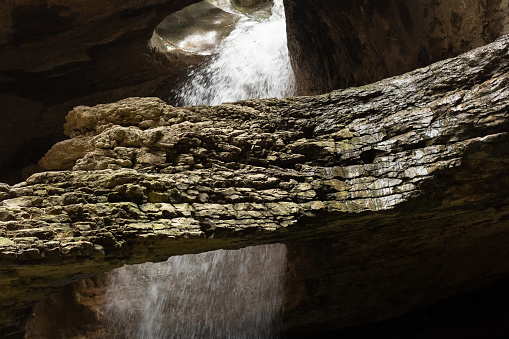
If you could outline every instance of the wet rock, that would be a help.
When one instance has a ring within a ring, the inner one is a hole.
[[[174,108],[156,98],[134,98],[95,107],[80,106],[71,112],[65,132],[91,147],[64,170],[39,173],[14,186],[0,186],[0,191],[10,196],[0,201],[0,240],[0,275],[1,291],[8,291],[9,297],[0,298],[2,328],[18,326],[23,311],[53,288],[46,280],[34,291],[29,281],[41,278],[63,285],[81,276],[97,274],[126,263],[164,260],[173,255],[283,241],[290,248],[284,330],[292,330],[325,323],[341,327],[401,314],[439,299],[497,279],[509,273],[508,231],[509,101],[509,35],[492,44],[406,74],[363,87],[338,90],[320,96],[244,101],[212,107]],[[41,162],[50,168],[62,168],[59,156],[65,142],[52,148]],[[143,128],[139,127],[144,118],[152,121]]]
[[[273,1],[269,0],[231,0],[233,7],[240,11],[249,13],[247,15],[261,15],[260,10],[269,11],[271,6],[273,5]]]
[[[215,6],[213,2],[205,1],[188,6],[183,9],[168,16],[158,25],[154,32],[151,42],[157,45],[162,44],[161,49],[166,52],[189,54],[193,54],[210,55],[214,53],[221,40],[231,33],[240,17],[238,14],[229,13],[220,8]]]

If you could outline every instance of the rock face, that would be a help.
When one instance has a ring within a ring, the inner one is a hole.
[[[319,96],[244,101],[212,107],[204,106],[174,108],[155,98],[130,98],[111,104],[77,107],[68,114],[64,132],[71,138],[55,145],[39,163],[49,172],[38,173],[16,186],[0,185],[0,267],[2,335],[18,333],[33,301],[69,282],[119,266],[124,263],[162,260],[171,255],[281,241],[289,248],[284,329],[303,333],[325,327],[342,327],[401,314],[454,294],[509,275],[509,252],[506,245],[509,238],[509,118],[509,35],[494,43],[428,67],[362,87],[335,91]]]
[[[325,3],[319,0],[285,0],[289,39],[289,47],[301,94],[322,93],[334,89],[362,85],[428,65],[433,62],[454,56],[471,49],[491,42],[498,37],[509,32],[509,0],[487,1],[467,0],[460,3],[453,0],[438,1],[432,0],[402,1],[387,1],[367,0],[354,2],[346,0]]]
[[[112,335],[105,335],[98,326],[92,326],[95,324],[101,324],[101,320],[104,316],[101,308],[104,304],[106,289],[108,282],[107,275],[104,274],[97,277],[84,279],[76,283],[64,287],[60,293],[53,294],[34,307],[34,319],[27,324],[26,333],[26,338],[38,338],[43,339],[48,338],[78,338],[97,339],[111,337],[115,337]]]
[[[151,44],[156,46],[162,44],[159,49],[164,52],[172,51],[171,53],[179,55],[184,58],[189,58],[193,55],[210,55],[216,52],[217,47],[223,38],[229,35],[234,28],[239,19],[238,15],[226,11],[220,8],[211,2],[205,1],[188,6],[183,9],[168,16],[158,25],[151,40]]]
[[[164,56],[153,53],[148,43],[156,26],[169,14],[198,1],[194,0],[167,1],[163,0],[137,1],[110,0],[93,3],[82,0],[62,1],[26,0],[2,1],[0,6],[0,99],[2,124],[0,124],[0,181],[21,182],[20,167],[35,163],[53,143],[63,139],[61,128],[65,115],[71,108],[80,104],[95,104],[114,101],[130,96],[160,96],[166,98],[186,63],[176,60],[169,62]]]
[[[92,4],[84,0],[53,1],[41,0],[11,0],[0,3],[0,123],[0,181],[13,184],[37,170],[33,165],[55,142],[65,139],[60,128],[68,111],[78,105],[94,105],[118,100],[132,96],[156,96],[166,100],[183,74],[183,67],[201,60],[191,56],[166,58],[147,46],[154,29],[168,15],[199,1],[195,0],[165,0],[135,1],[107,0]],[[288,24],[289,46],[301,93],[306,95],[327,92],[333,89],[362,85],[411,70],[491,42],[497,37],[509,33],[509,0],[483,1],[478,0],[454,1],[379,1],[375,0],[326,2],[314,0],[285,0]],[[267,4],[261,0],[234,0],[235,4],[243,8]]]

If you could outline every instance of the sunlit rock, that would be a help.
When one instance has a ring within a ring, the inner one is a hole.
[[[235,28],[235,23],[239,20],[239,16],[225,11],[208,1],[204,1],[191,5],[165,18],[158,26],[155,30],[152,40],[152,44],[156,46],[163,46],[168,51],[176,51],[174,52],[208,55],[212,54],[222,39],[227,36]]]
[[[271,12],[271,8],[273,4],[273,1],[265,0],[230,0],[235,9],[247,15],[256,19],[261,19],[270,17]]]
[[[508,276],[509,264],[507,241],[509,234],[509,138],[508,129],[509,35],[489,45],[415,71],[366,86],[335,91],[320,96],[279,99],[253,99],[215,106],[173,107],[158,99],[130,98],[111,104],[77,108],[69,115],[65,133],[73,139],[82,138],[92,149],[73,149],[74,166],[68,159],[60,159],[63,145],[49,151],[44,165],[67,170],[34,174],[20,185],[0,185],[0,318],[0,329],[17,334],[30,311],[31,303],[68,283],[130,263],[166,260],[169,256],[279,242],[288,247],[283,329],[296,332],[325,323],[332,327],[343,327],[400,315],[441,299]],[[117,167],[104,169],[105,163]]]
[[[155,30],[151,42],[152,46],[163,52],[169,52],[175,55],[210,55],[215,53],[221,41],[233,31],[237,22],[243,17],[248,16],[256,20],[269,19],[271,12],[272,1],[240,1],[218,0],[206,0],[186,7],[166,17]]]

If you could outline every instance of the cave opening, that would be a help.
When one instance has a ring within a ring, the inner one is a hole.
[[[169,96],[169,103],[179,106],[190,105],[212,105],[254,98],[287,97],[295,94],[295,80],[287,45],[286,21],[283,0],[258,0],[254,1],[238,0],[205,0],[189,6],[165,18],[156,28],[150,42],[151,46],[171,60],[185,58],[188,69],[184,78]]]

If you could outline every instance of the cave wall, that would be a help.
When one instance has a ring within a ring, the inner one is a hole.
[[[40,163],[50,171],[34,174],[25,182],[11,186],[0,183],[0,336],[19,335],[28,317],[33,302],[71,282],[130,263],[164,260],[170,256],[277,242],[287,243],[289,270],[284,322],[285,330],[303,332],[302,326],[321,328],[346,326],[397,315],[491,281],[506,278],[509,273],[509,114],[509,34],[491,44],[412,72],[362,87],[335,91],[320,96],[277,99],[255,99],[213,106],[173,107],[156,98],[131,98],[104,105],[77,107],[69,113],[65,129],[70,139],[55,144]]]
[[[170,85],[168,79],[173,69],[167,62],[150,53],[147,44],[154,26],[166,15],[194,1],[178,1],[126,2],[114,1],[91,4],[75,1],[64,4],[44,1],[24,2],[11,1],[0,4],[0,101],[2,122],[0,128],[0,166],[3,170],[1,180],[18,180],[19,166],[30,163],[45,151],[46,146],[61,138],[60,133],[64,115],[72,106],[110,101],[133,95],[145,96],[165,93]],[[290,49],[302,92],[319,92],[327,89],[362,84],[407,70],[485,43],[507,30],[507,1],[496,1],[481,5],[476,2],[451,3],[434,1],[426,6],[421,2],[406,4],[402,2],[372,3],[334,3],[327,7],[317,2],[287,0],[287,9],[289,24]],[[423,114],[428,114],[429,122],[446,120],[445,126],[453,130],[458,121],[447,117],[459,107],[462,100],[482,92],[477,86],[480,80],[487,82],[480,87],[495,86],[498,80],[507,89],[507,78],[490,80],[496,76],[496,66],[506,73],[507,56],[485,66],[479,76],[473,75],[466,79],[439,79],[434,83],[419,85],[425,80],[447,74],[453,78],[464,72],[466,68],[447,73],[441,72],[445,64],[439,65],[429,74],[414,83],[405,79],[372,87],[322,96],[315,99],[319,102],[310,104],[306,98],[275,102],[270,101],[245,103],[243,108],[238,108],[238,120],[256,122],[251,111],[263,107],[269,111],[278,107],[287,107],[279,116],[293,119],[289,124],[296,127],[295,138],[310,136],[317,126],[310,126],[309,119],[312,114],[328,111],[330,116],[324,115],[323,119],[342,116],[362,119],[351,124],[355,127],[366,115],[383,116],[364,103],[384,93],[384,99],[372,102],[376,106],[385,101],[392,102],[399,92],[398,86],[402,83],[419,88],[417,96],[408,98],[398,107],[402,115],[409,114],[420,117],[413,123],[426,129],[422,124]],[[345,296],[338,290],[329,289],[336,279],[361,295],[379,296],[384,294],[384,286],[407,272],[386,276],[382,265],[368,279],[385,282],[368,290],[365,286],[351,285],[357,276],[346,281],[341,260],[336,265],[333,272],[324,270],[323,258],[338,256],[344,251],[355,254],[350,248],[337,245],[346,237],[340,236],[315,246],[309,242],[289,244],[294,261],[310,268],[299,272],[290,270],[295,282],[287,309],[289,316],[288,329],[306,319],[315,323],[324,320],[323,315],[309,316],[309,309],[326,301],[331,308],[325,308],[324,312],[331,314],[337,310],[332,305],[345,304]],[[451,241],[458,240],[443,259],[447,264],[439,272],[430,267],[422,272],[427,278],[438,272],[445,277],[449,268],[464,264],[464,271],[483,278],[476,282],[482,284],[484,278],[499,279],[507,272],[507,254],[503,246],[507,237],[507,190],[499,192],[492,187],[483,187],[483,177],[465,179],[480,184],[482,189],[492,192],[502,198],[497,210],[487,207],[492,200],[482,206],[479,220],[462,210],[464,220],[472,219],[471,230],[485,233],[483,251],[473,255],[466,264],[460,260],[473,252],[479,242],[468,235],[461,239],[464,225],[453,224]],[[10,236],[9,232],[21,232],[19,236],[13,236],[18,247],[6,255],[7,259],[17,257],[33,261],[34,249],[45,236],[56,237],[55,230],[32,233],[19,225],[31,224],[35,228],[45,224],[31,214],[41,200],[37,195],[42,194],[45,199],[52,194],[58,195],[62,191],[48,189],[51,175],[38,177],[43,181],[37,189],[26,187],[6,188],[0,185],[1,200],[20,199],[14,201],[15,220],[10,219],[13,214],[5,212],[2,216],[6,224],[1,230],[3,236]],[[12,290],[3,289],[2,316],[25,320],[30,312],[29,308],[17,308],[17,302],[25,304],[35,300],[34,295],[40,296],[51,292],[50,280],[37,277],[24,278],[23,271],[32,272],[35,267],[27,264],[18,274],[6,269],[2,284],[12,284]],[[380,140],[372,141],[368,131],[376,130],[382,135],[397,136],[399,130],[390,128],[381,130],[374,120],[373,128],[358,128],[366,141],[343,159],[341,165],[356,171],[363,161],[379,158],[382,163],[383,150],[374,148]],[[306,147],[293,140],[288,155],[273,157],[258,154],[250,160],[255,165],[261,165],[291,166],[315,153],[315,146],[327,154],[326,142]],[[74,255],[103,255],[89,242],[68,241],[69,246],[46,248]],[[399,299],[397,312],[403,312],[425,302],[431,302],[445,296],[445,292],[430,286],[435,294],[430,295],[410,296],[405,309]],[[398,147],[407,147],[396,152],[423,148],[429,140],[413,140],[405,134],[404,130]],[[280,125],[281,119],[270,117],[271,124],[262,123],[264,136],[259,141],[262,146]],[[447,286],[447,293],[477,287],[465,283],[471,276],[458,276],[454,286]],[[81,260],[72,267],[73,275],[88,269],[92,275],[98,269],[93,257],[86,267]],[[364,318],[351,319],[345,317],[340,321],[351,324],[378,319],[371,309],[365,309]],[[409,266],[421,263],[421,256],[402,256],[397,259]],[[413,105],[422,97],[429,96],[429,111],[421,111]],[[472,67],[482,63],[484,56],[481,52],[478,58],[463,57],[463,61]],[[216,109],[217,116],[229,116],[237,110],[229,106]],[[108,158],[108,152],[99,147],[91,157],[93,164],[101,156]],[[473,136],[483,139],[493,127],[489,116],[484,118],[487,127],[482,127],[486,133]],[[300,205],[310,191],[297,191],[293,193]],[[72,198],[65,203],[71,205],[62,214],[65,218],[67,211],[73,211],[72,206],[81,204]],[[447,250],[448,243],[437,243],[435,254]],[[488,266],[483,265],[501,252],[501,261]],[[192,110],[181,114],[182,121],[193,118]],[[503,161],[497,173],[507,173],[507,160]],[[463,193],[460,189],[450,201],[462,201]],[[471,116],[487,111],[481,101],[478,108]],[[373,252],[378,254],[377,243],[372,240],[368,244]],[[507,122],[500,122],[497,132],[507,131]],[[338,131],[334,138],[357,139],[352,136],[345,136]],[[129,201],[116,211],[132,210]],[[61,222],[40,212],[40,219]],[[208,117],[210,112],[205,109],[202,115],[197,108],[194,115]],[[359,191],[352,188],[351,196],[360,201]],[[137,212],[137,217],[152,218],[152,214]],[[402,252],[410,252],[412,248],[401,245],[398,250]],[[339,324],[338,318],[330,317],[327,324]],[[432,141],[440,145],[449,139],[443,137]],[[346,300],[354,310],[358,299]],[[418,229],[425,233],[428,224],[423,222]],[[58,174],[53,174],[55,181],[65,183]],[[442,226],[455,220],[441,218]],[[499,114],[506,114],[508,108],[500,106]],[[17,287],[21,297],[10,295]],[[493,146],[507,150],[507,139],[503,145]],[[469,124],[481,126],[473,117]],[[152,243],[144,244],[134,248],[148,248]],[[332,275],[317,279],[324,271]],[[299,109],[289,108],[293,104],[303,105]],[[144,176],[136,172],[136,180],[142,180]],[[494,219],[485,219],[484,214],[494,215]],[[122,230],[117,230],[119,239],[124,236]],[[455,92],[463,88],[473,93]],[[337,131],[320,129],[325,134]],[[1,246],[8,247],[13,245],[7,241]],[[357,271],[358,277],[365,277],[362,271]],[[416,110],[411,112],[402,110],[409,107]],[[454,247],[462,248],[460,252],[452,251]],[[447,93],[448,101],[440,101]],[[296,157],[292,157],[292,149],[297,151]],[[286,180],[289,176],[286,172],[281,175]],[[339,119],[337,127],[346,122]],[[86,191],[85,198],[94,197]],[[399,215],[393,215],[399,225]],[[354,259],[350,267],[357,267]],[[35,194],[24,200],[24,195]],[[75,187],[69,186],[71,190],[80,191]],[[259,146],[250,148],[258,152]],[[460,175],[453,180],[462,181]],[[307,182],[302,187],[312,187]],[[376,304],[366,304],[371,307],[376,308]],[[429,223],[434,224],[434,220],[430,217]],[[118,252],[111,255],[115,260]],[[468,135],[471,130],[467,130],[463,136]],[[332,156],[327,161],[336,161]],[[397,119],[399,113],[392,112]],[[222,243],[216,247],[226,246]]]
[[[509,0],[486,1],[474,0],[453,1],[421,0],[416,1],[400,0],[381,1],[377,0],[337,1],[303,0],[285,0],[290,53],[298,84],[299,93],[304,95],[323,93],[333,89],[364,85],[387,77],[396,75],[451,57],[493,41],[498,37],[509,32]]]
[[[165,100],[182,75],[187,61],[180,59],[169,61],[161,55],[152,53],[147,44],[156,25],[167,15],[198,0],[173,0],[129,1],[111,0],[92,3],[85,1],[13,0],[0,3],[0,116],[0,181],[14,183],[39,170],[34,164],[52,144],[63,139],[62,128],[65,114],[76,105],[91,105],[114,101],[131,96],[157,96]],[[480,1],[466,0],[461,2],[428,0],[410,1],[343,1],[326,2],[314,0],[285,0],[288,25],[289,47],[301,94],[323,93],[332,89],[364,84],[413,69],[482,45],[509,31],[509,0]]]
[[[95,277],[83,279],[76,283],[65,286],[61,292],[50,295],[41,302],[37,303],[34,308],[32,320],[28,322],[25,334],[25,338],[37,338],[41,339],[50,338],[81,338],[94,339],[109,338],[103,331],[104,323],[103,325],[104,311],[100,308],[104,307],[105,293],[106,295],[108,278],[106,274],[101,274]]]
[[[93,2],[81,0],[63,1],[33,0],[28,1],[14,0],[0,3],[0,128],[0,181],[15,183],[21,181],[23,168],[36,162],[53,143],[63,139],[62,125],[65,121],[64,117],[72,107],[82,104],[96,104],[114,101],[131,96],[158,96],[166,98],[186,65],[177,59],[170,62],[163,56],[152,51],[148,45],[154,28],[168,15],[198,0],[167,0],[133,1],[112,0]],[[25,168],[25,177],[38,168]]]

